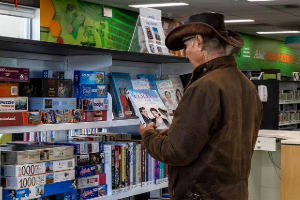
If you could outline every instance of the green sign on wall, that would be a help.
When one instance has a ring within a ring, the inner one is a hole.
[[[41,40],[51,42],[84,46],[112,49],[123,50],[127,51],[129,47],[135,27],[138,16],[137,12],[108,7],[112,9],[112,18],[103,17],[103,5],[83,1],[73,0],[50,0],[51,1],[45,5],[54,7],[54,16],[45,16],[52,18],[52,21],[57,23],[51,23],[49,27],[41,27]],[[52,14],[49,10],[49,8],[41,6],[41,13],[47,13]],[[58,26],[60,26],[61,30],[60,31]],[[47,2],[48,0],[42,0]]]
[[[292,77],[292,72],[300,72],[300,54],[299,50],[294,49],[286,47],[283,42],[266,38],[244,34],[241,34],[244,40],[245,44],[241,52],[241,56],[236,58],[238,65],[239,69],[280,69],[282,76]]]

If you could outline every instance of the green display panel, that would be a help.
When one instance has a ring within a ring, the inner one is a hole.
[[[276,40],[269,39],[261,37],[244,34],[241,34],[244,40],[245,45],[241,51],[240,57],[236,57],[239,69],[280,69],[282,76],[292,77],[292,72],[300,72],[300,52],[299,50],[286,47],[283,42]]]
[[[136,12],[104,6],[112,9],[112,18],[104,17],[103,14],[103,5],[83,1],[71,0],[42,0],[41,5],[41,40],[43,41],[67,44],[110,49],[123,50],[127,51],[129,47],[135,27],[138,16],[138,12]],[[54,9],[54,13],[50,11]],[[48,8],[52,6],[54,8]]]

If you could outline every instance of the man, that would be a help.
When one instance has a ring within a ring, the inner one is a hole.
[[[141,114],[146,124],[148,124],[152,122],[152,120],[149,116],[148,113],[144,107],[140,107],[139,110],[139,111]]]
[[[169,165],[169,192],[172,200],[196,199],[201,200],[248,200],[248,181],[251,165],[251,160],[262,117],[262,105],[254,85],[239,71],[233,54],[238,52],[244,45],[241,35],[227,29],[224,23],[224,15],[216,13],[204,13],[195,15],[187,19],[184,24],[171,31],[166,38],[166,46],[171,50],[177,50],[184,49],[186,56],[190,61],[194,69],[191,79],[177,108],[167,136],[158,135],[152,122],[145,127],[141,126],[139,131],[142,136],[143,144],[152,157]],[[159,133],[167,132],[164,130]]]

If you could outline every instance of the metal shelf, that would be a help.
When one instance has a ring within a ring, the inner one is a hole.
[[[91,199],[94,200],[116,200],[125,198],[141,194],[157,190],[165,188],[169,187],[168,186],[168,182],[166,182],[156,185],[149,186],[140,188],[134,189],[131,190],[126,192],[122,192],[122,193],[110,196],[105,196]]]
[[[15,126],[1,127],[0,130],[0,134],[15,133],[33,132],[46,131],[65,130],[76,129],[97,128],[102,128],[117,127],[124,126],[137,125],[140,123],[139,119],[126,119],[122,120],[105,121],[97,122],[90,122],[72,123],[52,124],[45,124],[34,126]]]
[[[138,62],[149,63],[159,63],[157,64],[166,63],[189,63],[189,59],[181,57],[164,55],[152,54],[136,52],[123,51],[107,49],[97,48],[78,46],[76,45],[60,44],[48,42],[29,40],[14,38],[4,37],[0,37],[0,51],[5,51],[27,53],[46,54],[50,55],[67,56],[72,56],[81,55],[79,56],[88,55],[111,55],[113,60],[126,61]]]
[[[280,105],[287,104],[300,104],[300,101],[292,101],[288,102],[279,102]]]
[[[291,123],[287,123],[279,124],[279,126],[291,125],[300,124],[300,122],[289,122]]]

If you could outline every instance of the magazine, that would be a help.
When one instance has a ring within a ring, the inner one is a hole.
[[[155,90],[129,90],[129,95],[137,114],[144,127],[148,124],[152,122],[156,124],[158,130],[167,129],[170,125],[172,121],[171,117],[167,111],[167,110],[160,98],[158,92]]]
[[[111,85],[111,89],[113,94],[113,99],[116,106],[116,111],[115,115],[119,117],[129,117],[136,116],[134,109],[131,102],[129,98],[128,90],[133,90],[133,89],[129,73],[123,73],[113,72],[108,74],[108,77]]]
[[[167,75],[168,79],[171,80],[173,87],[175,91],[176,101],[178,105],[182,97],[184,90],[184,88],[181,80],[179,75]]]
[[[171,80],[159,80],[161,81],[156,81],[157,89],[158,87],[158,92],[165,106],[168,110],[169,114],[171,114],[172,115],[176,109],[178,105],[176,99],[175,95],[175,91],[172,84]]]

